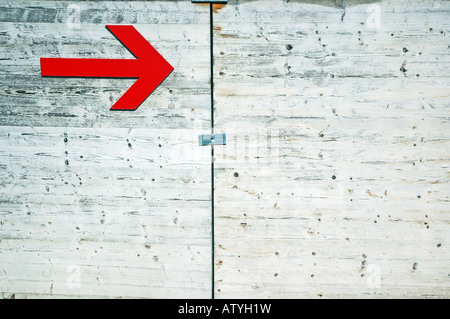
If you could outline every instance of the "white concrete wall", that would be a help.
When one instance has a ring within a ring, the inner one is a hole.
[[[227,133],[228,146],[215,146],[215,289],[215,298],[360,298],[450,297],[450,211],[449,207],[450,155],[449,1],[432,1],[232,0],[225,6],[214,6],[214,131]],[[209,6],[182,1],[7,1],[0,2],[0,292],[4,298],[86,297],[203,298],[211,297],[211,190],[210,147],[198,147],[197,134],[210,132],[210,43]],[[176,69],[136,112],[112,112],[108,110],[135,80],[107,79],[41,78],[39,57],[132,58],[125,48],[105,29],[105,24],[133,24]]]

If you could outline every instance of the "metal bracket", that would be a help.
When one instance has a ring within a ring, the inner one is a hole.
[[[223,134],[205,135],[199,135],[199,144],[200,146],[215,145],[226,145],[226,135],[224,132]]]
[[[227,4],[228,0],[191,0],[192,3],[204,3],[221,4]]]

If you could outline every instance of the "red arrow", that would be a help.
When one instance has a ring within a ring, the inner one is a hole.
[[[84,77],[107,78],[139,78],[130,88],[113,106],[110,110],[136,110],[146,99],[165,79],[174,69],[154,48],[132,25],[107,25],[106,27],[137,59],[80,59],[58,58],[40,58],[42,76],[65,77]]]

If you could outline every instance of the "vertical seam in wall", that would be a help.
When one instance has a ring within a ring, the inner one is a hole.
[[[211,283],[212,289],[211,294],[211,298],[214,299],[215,283],[215,255],[214,251],[215,247],[214,228],[214,145],[215,144],[211,143],[211,254],[212,252],[211,259],[212,274]],[[213,34],[213,5],[214,4],[210,3],[210,67],[211,105],[211,134],[214,134],[214,69]]]

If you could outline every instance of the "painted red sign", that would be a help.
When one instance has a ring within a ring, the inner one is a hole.
[[[137,59],[89,59],[67,58],[40,58],[42,76],[55,77],[129,78],[139,78],[122,97],[112,106],[111,110],[136,110],[147,98],[170,74],[174,69],[156,50],[132,25],[107,25],[106,27]]]

